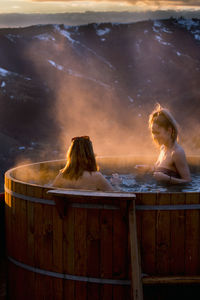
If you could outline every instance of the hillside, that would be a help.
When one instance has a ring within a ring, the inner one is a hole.
[[[23,28],[0,29],[0,103],[1,107],[0,130],[2,144],[8,145],[9,151],[1,151],[0,164],[6,159],[7,163],[3,170],[11,166],[17,161],[27,157],[34,160],[49,159],[63,156],[68,142],[73,135],[86,134],[92,136],[97,154],[124,154],[145,153],[153,148],[147,126],[148,115],[157,101],[168,107],[176,117],[182,129],[181,140],[187,149],[188,153],[198,153],[200,149],[200,143],[197,135],[200,124],[199,118],[200,114],[200,20],[171,19],[164,20],[146,21],[136,23],[124,24],[105,23],[80,26],[52,25],[40,25]]]

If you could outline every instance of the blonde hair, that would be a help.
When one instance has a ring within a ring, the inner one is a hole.
[[[93,171],[97,171],[98,167],[97,166],[95,157],[91,140],[88,136],[83,136],[79,137],[76,137],[72,138],[72,141],[70,146],[67,152],[67,162],[64,168],[60,171],[63,175],[64,178],[73,179],[77,180],[78,178],[82,176],[84,171],[93,172]]]
[[[158,103],[155,108],[153,112],[150,114],[149,119],[149,127],[151,130],[154,123],[166,129],[166,130],[171,127],[172,128],[172,132],[171,137],[173,142],[175,142],[177,140],[178,134],[178,125],[176,121],[168,109],[161,107],[162,106]]]

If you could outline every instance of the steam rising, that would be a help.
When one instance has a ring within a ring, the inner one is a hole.
[[[180,117],[179,110],[175,107],[176,97],[167,96],[164,90],[159,90],[159,86],[171,86],[174,78],[166,76],[168,68],[165,73],[160,72],[160,76],[156,87],[157,91],[153,90],[153,83],[145,92],[142,101],[138,102],[134,95],[133,99],[129,96],[124,96],[123,88],[132,89],[132,94],[142,87],[147,80],[148,72],[152,67],[153,63],[154,70],[159,72],[160,63],[155,63],[150,60],[150,56],[145,58],[145,64],[141,65],[141,69],[133,70],[132,79],[120,76],[121,80],[118,86],[116,83],[118,76],[123,70],[112,68],[113,62],[108,63],[112,55],[118,55],[112,52],[110,53],[102,52],[97,54],[83,43],[74,41],[70,34],[67,38],[61,35],[59,40],[57,40],[49,50],[46,63],[41,62],[36,54],[40,48],[39,42],[32,44],[26,54],[34,65],[37,73],[40,78],[45,78],[52,90],[52,97],[55,98],[52,113],[60,128],[60,133],[56,141],[52,139],[52,147],[58,143],[60,152],[64,156],[73,136],[89,135],[92,141],[96,155],[104,155],[108,156],[123,155],[155,155],[155,150],[148,127],[148,117],[153,109],[156,102],[169,109],[180,124],[182,131],[180,135],[180,140],[190,153],[196,153],[200,146],[197,138],[190,144],[191,136],[191,130],[194,126],[191,112],[191,120],[187,119],[187,126]],[[52,68],[58,67],[56,78],[51,76],[46,68],[47,64],[50,60]],[[131,47],[128,60],[134,61],[137,49]],[[158,56],[162,54],[155,48],[153,43],[149,42],[149,50],[151,46],[153,51],[157,51]],[[158,98],[151,95],[151,93],[158,94]],[[66,55],[69,59],[65,62]],[[185,115],[181,112],[181,116]]]

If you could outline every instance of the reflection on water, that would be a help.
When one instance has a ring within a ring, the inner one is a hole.
[[[120,190],[124,191],[125,192],[175,192],[200,192],[200,173],[193,173],[195,174],[191,174],[192,180],[190,183],[184,184],[170,185],[167,183],[159,183],[154,179],[152,175],[145,175],[139,176],[135,174],[119,174],[119,175],[122,180],[122,184],[120,184]],[[110,181],[111,177],[112,176],[104,176]]]

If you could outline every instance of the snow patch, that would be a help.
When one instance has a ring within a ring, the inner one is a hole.
[[[163,27],[162,30],[162,32],[170,34],[172,33],[174,33],[165,27]]]
[[[178,18],[177,23],[182,26],[187,28],[187,30],[191,30],[192,27],[195,27],[199,25],[199,22],[197,21],[195,21],[191,19],[186,19],[180,18],[182,19],[179,19]]]
[[[177,53],[176,51],[177,56],[181,56],[182,54],[181,53],[177,51]]]
[[[54,61],[50,60],[47,61],[54,67],[61,71],[65,70],[64,69],[64,67],[60,65],[55,63]]]
[[[194,37],[195,39],[200,41],[200,31],[197,31],[193,33],[194,35]]]
[[[51,60],[48,60],[48,61],[52,66],[56,68],[60,71],[62,71],[70,75],[71,76],[72,76],[76,77],[81,78],[92,81],[98,84],[107,88],[111,88],[110,87],[108,84],[104,83],[101,81],[94,78],[88,77],[76,72],[71,69],[66,69],[62,66],[58,64]]]
[[[32,38],[37,39],[45,41],[55,41],[55,38],[52,36],[46,33],[44,34],[37,35]]]
[[[160,22],[156,20],[154,22],[154,26],[157,27],[161,27],[162,26],[161,22]]]
[[[85,49],[89,52],[96,56],[100,61],[102,61],[112,69],[114,69],[115,71],[115,69],[109,61],[108,61],[103,57],[99,55],[93,50],[89,48],[83,44],[78,41],[75,40],[71,38],[71,36],[69,32],[65,30],[61,30],[59,26],[60,25],[54,25],[55,30],[59,32],[60,32],[60,34],[64,36],[73,44],[77,44]],[[64,24],[64,28],[69,28],[69,26],[65,25]]]
[[[161,36],[156,35],[155,38],[160,44],[167,46],[171,46],[171,43],[170,43],[163,41],[163,38],[162,40]]]
[[[11,74],[11,72],[6,70],[2,68],[0,68],[0,75],[4,77],[5,77]]]
[[[172,31],[171,31],[165,27],[164,27],[162,23],[158,21],[154,21],[153,27],[152,28],[154,32],[158,33],[162,32],[167,33],[172,33]]]
[[[6,70],[7,69],[0,68],[0,76],[3,76],[4,77],[12,75],[13,76],[18,76],[27,80],[31,80],[31,78],[27,77],[25,77],[17,73]]]
[[[1,88],[5,87],[6,85],[5,81],[2,81],[1,86]]]
[[[57,31],[62,35],[68,39],[72,44],[77,43],[79,44],[79,42],[74,40],[74,39],[71,38],[71,34],[66,30],[64,30],[60,29],[60,26],[58,25],[54,25],[55,30]],[[65,25],[64,28],[67,29],[70,27]]]
[[[6,35],[5,35],[7,39],[11,41],[12,42],[16,43],[16,39],[21,38],[21,36],[20,35],[8,34]]]
[[[152,28],[155,33],[159,33],[159,29],[158,31],[155,27],[152,27]]]
[[[128,96],[129,101],[132,103],[134,102],[134,99],[132,97]]]
[[[96,34],[99,36],[102,36],[109,33],[111,30],[108,28],[104,28],[106,29],[100,29],[96,30]]]

